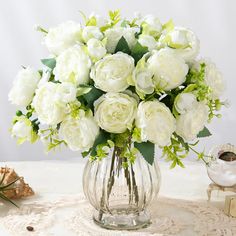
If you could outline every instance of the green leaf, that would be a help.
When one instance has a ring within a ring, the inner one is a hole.
[[[81,153],[83,158],[84,158],[89,155],[89,154],[91,150],[91,148],[89,151],[85,151]]]
[[[149,142],[137,143],[135,141],[134,146],[134,147],[138,149],[141,154],[142,154],[144,158],[148,163],[152,165],[153,164],[155,155],[154,156],[155,150],[155,145],[152,143],[148,141]]]
[[[189,151],[189,146],[187,142],[185,142],[183,138],[175,133],[174,134],[177,138],[177,139],[186,150]]]
[[[92,90],[92,86],[88,86],[80,85],[77,89],[77,97],[88,93]]]
[[[204,126],[204,129],[198,133],[197,137],[199,138],[211,136],[212,135],[206,126],[205,128]]]
[[[176,109],[175,105],[173,105],[172,112],[176,119],[178,117],[179,115],[179,114],[177,110]]]
[[[141,139],[141,129],[136,127],[133,129],[132,137],[133,141],[140,143],[142,142]]]
[[[87,18],[86,14],[82,11],[79,10],[79,12],[83,19],[85,23],[87,22]]]
[[[118,42],[115,50],[115,53],[119,51],[124,52],[122,53],[130,54],[131,52],[131,51],[127,42],[125,38],[122,36]]]
[[[171,165],[170,168],[171,169],[175,168],[177,163],[177,162],[178,161],[174,160]]]
[[[167,31],[168,32],[172,31],[174,28],[174,23],[172,19],[171,18],[168,22],[163,25],[163,29]]]
[[[107,143],[107,141],[110,137],[108,133],[102,130],[101,130],[99,134],[95,140],[95,141],[92,148],[91,149],[90,155],[92,156],[96,156],[97,152],[96,149],[98,145]]]
[[[46,66],[52,70],[54,69],[56,65],[56,61],[55,58],[49,58],[47,59],[41,59],[41,62]]]
[[[182,92],[187,93],[191,92],[197,88],[197,85],[195,84],[189,84],[184,90],[184,91]]]
[[[97,21],[95,16],[92,16],[91,19],[90,17],[86,23],[86,26],[96,26],[97,25]]]
[[[20,180],[20,177],[17,178],[9,183],[5,185],[0,186],[0,191],[7,190],[9,190],[7,188],[11,186],[19,180]]]
[[[7,202],[9,202],[18,208],[19,208],[13,201],[2,193],[0,193],[0,198],[6,201]]]
[[[31,132],[31,138],[30,142],[33,143],[35,143],[38,139],[39,137],[36,132],[32,129]],[[35,126],[34,125],[34,127],[35,127]]]
[[[6,168],[5,166],[5,170],[0,182],[0,187],[2,185],[5,179],[6,175]]]
[[[119,22],[121,17],[120,16],[120,10],[117,10],[113,11],[109,11],[109,16],[112,23],[112,27],[113,26]]]
[[[17,141],[17,145],[20,145],[24,143],[27,139],[24,137],[22,138],[18,138]]]
[[[131,55],[134,59],[136,64],[142,57],[144,57],[142,56],[148,52],[148,48],[143,46],[138,42],[137,42],[133,48],[131,54]]]
[[[45,34],[48,34],[48,31],[42,27],[41,26],[37,26],[36,29],[36,30]]]
[[[93,105],[94,101],[96,101],[99,97],[103,95],[104,93],[103,91],[98,89],[94,87],[91,88],[93,89],[89,90],[91,91],[83,95],[84,99],[85,99],[89,108],[93,110]]]

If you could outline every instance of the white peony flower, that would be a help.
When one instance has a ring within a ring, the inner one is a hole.
[[[127,82],[132,75],[132,74],[134,67],[134,59],[130,56],[124,53],[120,52],[117,53],[112,55],[110,55],[106,56],[102,59],[96,63],[92,69],[90,76],[94,80],[95,84],[96,87],[106,92],[121,92],[125,90],[129,86],[128,82]]]
[[[204,77],[206,85],[210,87],[212,92],[211,97],[213,99],[218,99],[223,93],[225,89],[225,86],[222,74],[218,69],[214,63],[209,60],[203,59],[197,62],[196,62],[194,66],[199,70],[200,66],[201,63],[205,63],[206,67],[205,68],[205,77]]]
[[[150,35],[154,37],[158,37],[160,34],[162,30],[162,25],[159,19],[152,15],[148,15],[144,17],[142,24],[143,32],[142,30],[143,34],[145,34]]]
[[[152,79],[153,75],[149,69],[144,68],[142,69],[135,69],[133,76],[133,79],[135,83],[135,87],[137,91],[138,93],[138,91],[144,94],[152,94],[154,91],[154,86],[153,81]]]
[[[87,42],[87,46],[88,52],[90,57],[96,61],[99,60],[106,55],[106,48],[102,42],[97,39],[93,39],[95,38],[91,39]]]
[[[100,40],[103,38],[103,34],[100,30],[99,27],[93,26],[87,26],[83,28],[82,35],[84,42],[88,42],[90,39],[94,38]]]
[[[75,85],[85,84],[88,82],[89,78],[89,73],[91,65],[91,61],[89,57],[84,50],[82,46],[78,45],[76,45],[66,50],[56,58],[56,66],[53,72],[55,75],[55,79],[62,82],[71,82],[77,84]]]
[[[145,56],[144,56],[137,64],[133,73],[131,86],[132,85],[135,86],[137,92],[141,98],[143,98],[145,94],[150,94],[154,92],[155,87],[153,81],[153,74],[150,69],[148,69],[146,65]]]
[[[77,90],[75,85],[71,83],[67,82],[64,82],[60,84],[59,83],[55,94],[55,101],[57,101],[61,103],[67,103],[72,102],[76,100],[76,94]]]
[[[194,140],[197,136],[200,131],[203,130],[204,127],[207,122],[208,118],[208,110],[209,110],[208,106],[201,102],[199,102],[193,107],[194,108],[189,110],[185,113],[180,115],[177,119],[177,124],[176,133],[183,138],[186,142]]]
[[[95,109],[95,119],[100,127],[108,132],[115,133],[121,133],[125,132],[127,128],[129,129],[131,128],[136,115],[137,109],[137,103],[136,99],[126,94],[120,93],[106,93],[101,97],[94,103]]]
[[[13,84],[13,86],[8,95],[9,101],[13,104],[20,106],[25,106],[29,105],[33,98],[34,93],[41,76],[40,75],[40,74],[29,67],[26,68],[19,71]]]
[[[176,128],[176,123],[175,119],[170,110],[165,104],[160,102],[157,100],[152,100],[154,101],[141,102],[138,107],[138,109],[136,121],[136,125],[141,131],[141,139],[143,142],[148,141],[150,141],[160,146],[165,146],[170,144],[170,139],[172,135]]]
[[[197,37],[191,30],[181,27],[175,27],[172,31],[165,33],[161,36],[159,41],[164,45],[162,46],[168,46],[171,51],[180,56],[186,61],[190,61],[196,58],[199,52],[200,48],[200,43]]]
[[[192,93],[188,93],[182,92],[184,93],[180,93],[175,99],[174,105],[177,112],[181,114],[183,114],[190,110],[194,108],[197,103],[197,101],[196,96]]]
[[[188,72],[188,66],[182,58],[176,55],[170,51],[166,49],[162,49],[159,51],[154,51],[151,57],[148,59],[147,64],[148,62],[148,67],[154,74],[154,80],[157,88],[162,89],[166,91],[173,89],[179,86],[186,80],[186,76]]]
[[[65,118],[66,112],[66,106],[62,101],[58,101],[58,93],[57,95],[59,85],[61,84],[51,83],[53,82],[49,82],[44,84],[36,90],[36,93],[32,104],[35,109],[35,111],[37,114],[40,123],[50,125],[55,125],[59,123]]]
[[[99,128],[95,121],[93,117],[87,116],[80,114],[78,118],[75,118],[69,117],[61,123],[60,129],[59,130],[59,134],[67,144],[71,150],[76,151],[87,151],[92,147],[97,136],[99,132]]]
[[[20,117],[16,123],[13,126],[11,130],[12,136],[15,137],[29,141],[31,141],[32,127],[31,121],[28,119],[24,117]]]
[[[107,38],[107,42],[106,47],[108,52],[110,53],[114,53],[115,50],[118,43],[122,36],[125,38],[131,50],[135,44],[136,44],[137,40],[135,37],[135,33],[138,31],[134,28],[116,27],[115,28],[111,28],[106,30],[105,33],[105,37]]]
[[[45,37],[45,43],[50,53],[57,55],[58,55],[70,47],[81,41],[81,28],[80,24],[78,24],[72,21],[68,21],[68,22],[63,23],[54,28],[50,28],[47,35]]]
[[[139,36],[138,42],[143,46],[147,47],[149,51],[151,51],[157,48],[157,43],[154,37],[153,37],[149,35],[145,35],[143,34]]]

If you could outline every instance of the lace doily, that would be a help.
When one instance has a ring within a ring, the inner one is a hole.
[[[90,236],[127,236],[142,236],[146,235],[161,236],[173,235],[198,236],[232,236],[236,235],[236,219],[226,216],[222,211],[210,204],[173,199],[159,198],[156,201],[150,208],[150,212],[152,216],[152,224],[148,228],[135,231],[112,231],[103,229],[93,223],[92,217],[93,209],[82,195],[69,195],[54,201],[40,201],[29,203],[25,203],[21,205],[20,209],[13,208],[0,216],[0,225],[6,229],[13,236],[58,236],[58,231],[65,230],[67,236]],[[35,230],[31,233],[25,228],[31,225]]]

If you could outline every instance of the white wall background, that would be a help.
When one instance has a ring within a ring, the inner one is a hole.
[[[51,159],[57,158],[66,159],[76,157],[79,153],[71,152],[66,150],[61,152],[45,154],[41,142],[34,145],[26,144],[17,147],[15,140],[11,138],[8,130],[16,108],[8,104],[7,95],[15,75],[22,65],[29,65],[39,68],[40,64],[39,59],[47,57],[47,53],[41,42],[41,37],[40,33],[34,31],[33,26],[38,23],[46,28],[53,26],[66,20],[81,21],[79,10],[88,14],[94,11],[99,14],[104,15],[110,10],[121,9],[124,16],[132,16],[134,11],[138,11],[144,14],[151,13],[159,17],[163,23],[172,17],[176,25],[182,25],[190,28],[194,30],[201,41],[201,55],[211,58],[218,66],[222,72],[227,82],[227,90],[224,96],[229,99],[231,103],[230,108],[223,110],[223,119],[215,119],[209,127],[214,135],[208,139],[204,139],[199,147],[200,150],[205,147],[207,151],[215,144],[230,142],[235,144],[236,130],[236,62],[235,58],[236,52],[236,0],[230,0],[141,0],[87,0],[83,1],[75,0],[9,0],[0,2],[0,56],[1,60],[0,75],[0,161],[13,160],[28,160]]]

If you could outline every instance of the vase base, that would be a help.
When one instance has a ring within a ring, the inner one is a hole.
[[[115,213],[110,214],[106,213],[102,213],[97,211],[94,213],[93,218],[94,222],[101,227],[104,228],[112,230],[135,230],[148,227],[151,223],[149,215],[144,211],[137,213],[128,214],[126,213],[127,209],[120,209],[115,211]]]

